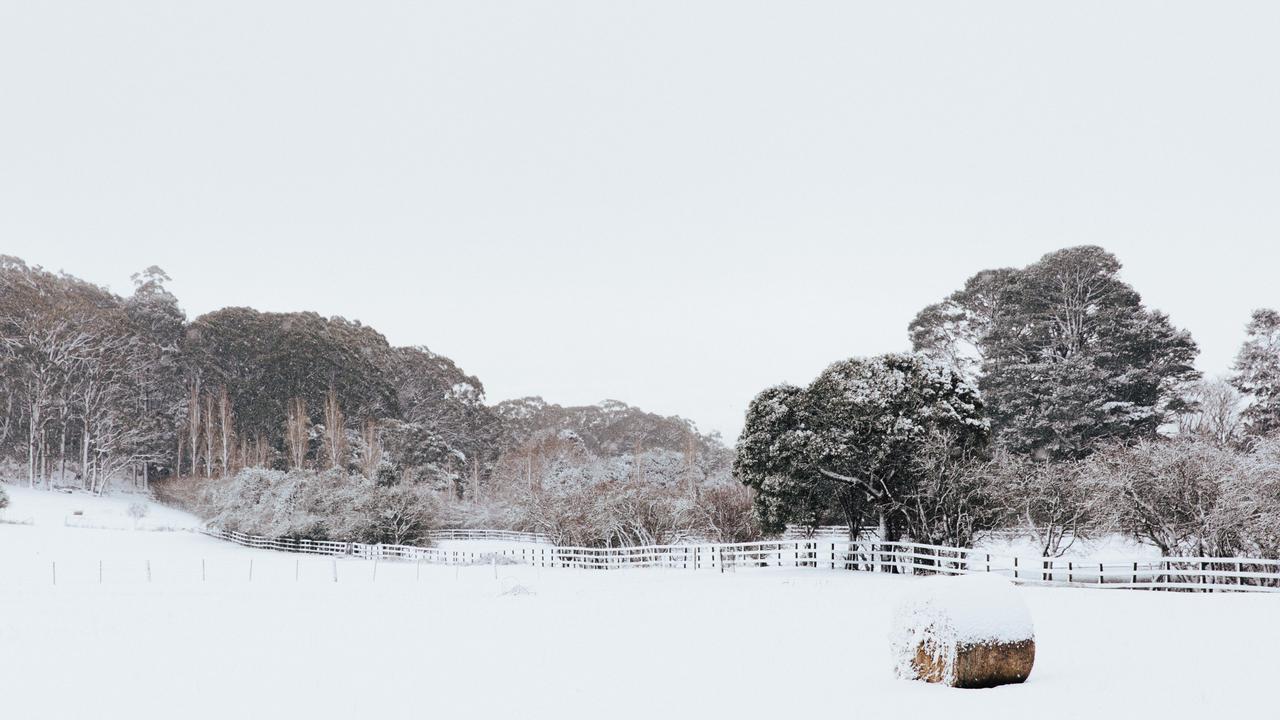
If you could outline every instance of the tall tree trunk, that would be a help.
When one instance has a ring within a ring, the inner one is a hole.
[[[64,418],[61,429],[60,446],[60,470],[59,468],[60,482],[65,483],[66,461],[67,426],[69,422]]]
[[[198,472],[198,463],[201,409],[200,404],[200,384],[198,379],[192,384],[188,404],[188,417],[191,458],[191,476],[196,476]]]
[[[89,481],[89,450],[91,439],[87,418],[84,422],[81,446],[81,477],[82,486],[87,489]]]
[[[220,389],[218,400],[221,442],[222,476],[226,477],[230,472],[233,417],[231,402],[227,388],[224,384]]]
[[[36,485],[36,448],[37,436],[40,413],[38,405],[34,400],[30,405],[29,428],[28,455],[28,463],[29,487],[34,489]]]
[[[213,396],[209,394],[205,396],[205,415],[204,419],[205,451],[205,462],[206,478],[213,478],[212,470],[214,455],[214,419]]]

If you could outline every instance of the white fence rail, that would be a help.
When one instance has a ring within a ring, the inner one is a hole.
[[[539,544],[551,544],[548,536],[538,533],[503,530],[473,529],[443,529],[429,532],[428,537],[434,541],[469,540],[532,543]]]
[[[1280,560],[1249,558],[1161,558],[1098,562],[992,554],[970,549],[902,542],[856,541],[826,539],[776,540],[729,544],[690,544],[610,548],[539,546],[523,545],[488,551],[263,537],[211,528],[203,534],[253,548],[322,555],[351,556],[368,559],[396,559],[455,565],[488,564],[524,564],[548,568],[611,569],[651,567],[686,570],[735,571],[739,568],[819,568],[918,575],[937,574],[997,573],[1019,583],[1057,586],[1208,591],[1280,592]]]

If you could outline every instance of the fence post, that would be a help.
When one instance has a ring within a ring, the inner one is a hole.
[[[1014,556],[1013,560],[1014,578],[1015,580],[1018,579],[1018,557]]]
[[[103,583],[103,563],[100,559],[98,566],[99,585]]]
[[[52,583],[55,587],[57,582],[56,567],[56,561],[51,561]]]
[[[248,579],[250,583],[252,581],[253,573],[253,560],[251,557],[249,560],[249,566]]]
[[[150,560],[148,559],[146,562],[146,571],[147,581],[149,584],[152,580],[152,577]]]
[[[333,582],[338,583],[338,574],[337,570],[336,557],[331,560],[332,564],[332,572]]]
[[[295,582],[299,582],[300,572],[300,560],[295,558]]]
[[[206,561],[203,557],[201,560],[201,579],[204,583],[207,579],[206,572]]]

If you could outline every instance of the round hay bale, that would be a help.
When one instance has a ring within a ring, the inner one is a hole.
[[[1034,629],[1029,611],[1017,588],[1007,579],[991,575],[969,575],[956,577],[935,577],[916,581],[898,604],[893,618],[892,645],[896,675],[901,678],[919,680],[961,688],[986,688],[1025,681],[1031,672],[1035,655]]]

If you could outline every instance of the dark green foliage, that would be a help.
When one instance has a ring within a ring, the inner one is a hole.
[[[1158,427],[1183,407],[1182,398],[1188,384],[1200,376],[1192,364],[1199,349],[1187,333],[1173,327],[1164,314],[1144,308],[1139,294],[1119,278],[1120,263],[1102,248],[1086,246],[1058,251],[1021,270],[982,271],[943,303],[922,310],[910,327],[916,350],[949,363],[978,380],[999,444],[1014,451],[1055,458],[1070,458],[1086,456],[1098,442],[1154,437]]]
[[[828,516],[838,517],[853,529],[879,518],[892,538],[917,521],[912,517],[912,500],[924,485],[922,455],[941,440],[947,452],[965,456],[985,448],[989,435],[981,403],[975,390],[957,372],[917,356],[892,354],[870,359],[854,359],[834,363],[806,388],[784,385],[766,389],[751,402],[738,446],[734,470],[738,478],[756,491],[757,508],[765,531],[776,531],[788,523],[815,524]]]
[[[287,404],[292,398],[302,398],[313,420],[318,422],[329,387],[335,388],[345,416],[357,420],[394,417],[398,410],[396,393],[386,373],[391,348],[383,337],[371,328],[340,318],[326,319],[314,313],[264,313],[248,308],[227,308],[198,317],[187,328],[183,348],[190,382],[199,381],[204,388],[227,387],[235,410],[237,432],[244,437],[260,437],[280,447]]]
[[[1242,412],[1248,433],[1255,436],[1273,435],[1280,431],[1280,312],[1269,309],[1261,309],[1254,312],[1247,328],[1247,338],[1236,357],[1232,384],[1251,401]]]

